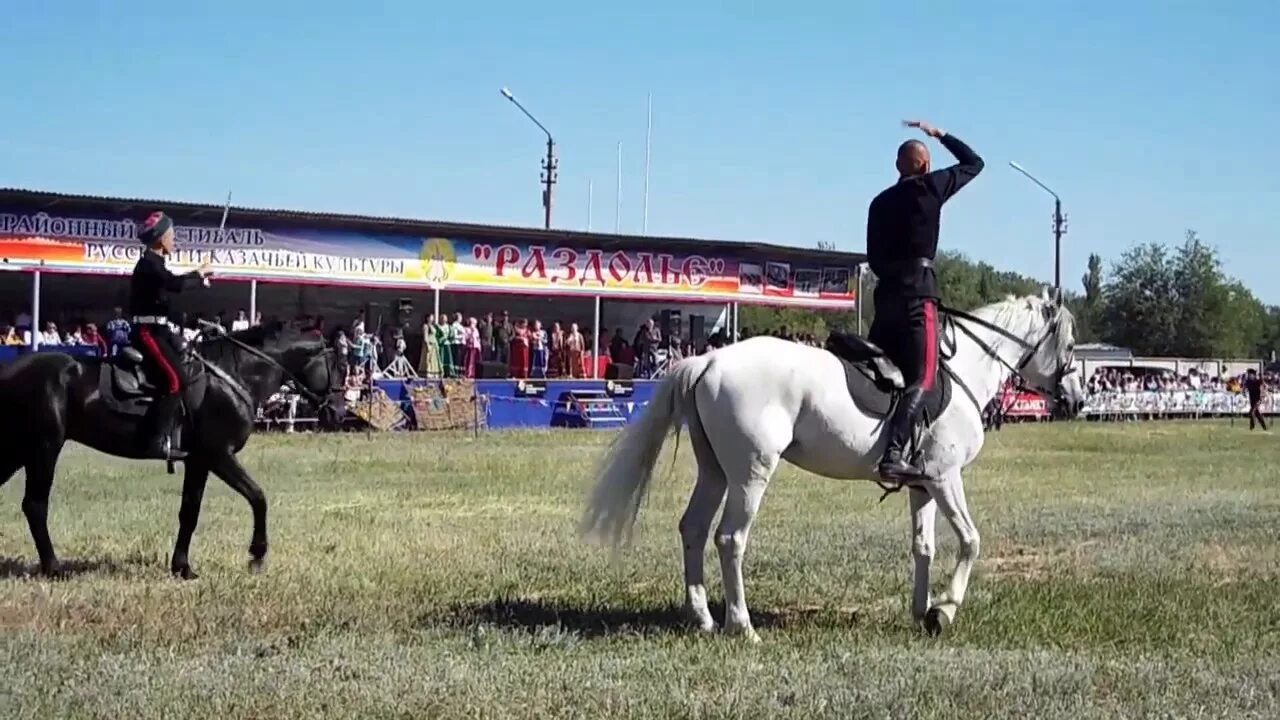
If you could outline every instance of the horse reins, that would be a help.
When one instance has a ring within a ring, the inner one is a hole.
[[[1058,333],[1060,324],[1061,312],[1056,313],[1045,333],[1033,344],[990,322],[967,312],[941,306],[942,312],[952,319],[951,325],[953,329],[957,327],[967,335],[989,356],[1005,367],[1018,381],[1018,388],[1031,390],[1046,395],[1052,395],[1057,391],[1048,389],[1026,381],[1021,371],[1028,365],[1048,339]],[[1026,351],[1016,366],[1006,362],[994,348],[975,333],[965,323],[972,322],[994,332],[1022,346]],[[1055,382],[1060,385],[1062,380],[1077,369],[1069,361],[1062,364],[1055,376]],[[983,409],[970,389],[947,367],[947,372],[959,383],[981,414]],[[954,322],[959,319],[966,322]]]
[[[221,333],[217,337],[230,343],[235,347],[263,360],[282,373],[284,381],[300,394],[304,396],[318,408],[323,407],[328,401],[320,397],[308,389],[304,383],[272,356],[263,350],[252,346],[226,333]],[[326,348],[307,364],[333,352],[332,348]],[[333,375],[328,370],[328,366],[326,362],[326,369],[329,375]],[[209,322],[208,327],[217,327]]]

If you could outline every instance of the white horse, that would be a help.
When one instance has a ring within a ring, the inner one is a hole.
[[[816,474],[834,478],[874,480],[884,444],[882,419],[864,414],[849,396],[843,363],[830,351],[760,336],[682,362],[661,382],[643,416],[623,431],[603,459],[580,527],[586,535],[611,540],[616,549],[629,540],[665,437],[686,421],[697,463],[697,480],[679,527],[684,546],[685,614],[697,628],[715,630],[704,583],[704,553],[713,517],[723,503],[725,508],[715,538],[721,562],[725,599],[724,631],[758,641],[745,600],[742,566],[751,526],[770,478],[782,459]],[[1044,296],[1005,300],[970,313],[951,313],[942,331],[954,344],[954,354],[944,362],[953,384],[952,400],[921,436],[919,460],[927,478],[909,486],[914,572],[912,615],[928,632],[939,633],[952,622],[964,599],[979,548],[979,535],[966,504],[961,471],[977,457],[985,438],[980,413],[1012,371],[1032,389],[1066,403],[1072,414],[1083,404],[1083,389],[1074,370],[1074,318],[1046,292]],[[946,594],[934,605],[929,596],[930,567],[935,547],[934,518],[939,507],[960,540],[958,559]]]

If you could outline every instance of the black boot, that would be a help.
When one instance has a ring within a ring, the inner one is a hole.
[[[912,388],[905,393],[898,403],[886,429],[889,438],[884,455],[879,465],[879,473],[884,480],[897,482],[918,479],[923,476],[922,470],[910,463],[904,455],[906,447],[914,431],[924,398],[924,391],[918,388]]]
[[[141,456],[146,459],[175,460],[182,459],[186,456],[185,452],[171,446],[174,427],[181,400],[180,396],[175,394],[156,398],[149,409],[140,426],[142,447]]]

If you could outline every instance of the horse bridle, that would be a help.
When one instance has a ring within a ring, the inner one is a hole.
[[[329,401],[328,397],[322,398],[311,391],[301,380],[267,352],[246,343],[226,333],[220,333],[218,337],[230,343],[234,346],[266,362],[281,372],[285,383],[309,401],[318,409],[325,407]],[[333,347],[327,347],[307,362],[306,367],[334,353]],[[325,362],[328,389],[332,390],[332,368],[330,363]],[[206,323],[211,328],[215,326],[211,323]]]
[[[1048,389],[1027,381],[1022,372],[1050,338],[1056,337],[1060,330],[1062,315],[1062,307],[1058,308],[1044,333],[1034,344],[988,321],[966,312],[950,308],[942,307],[942,312],[953,320],[952,327],[960,329],[982,349],[984,353],[993,358],[1011,372],[1018,381],[1019,388],[1034,391],[1046,396],[1052,397],[1057,395],[1065,378],[1077,370],[1070,357],[1061,361],[1053,377],[1054,388]],[[1005,361],[994,348],[975,333],[966,325],[969,321],[994,332],[1026,349],[1016,366]],[[962,382],[962,386],[976,405],[978,401]],[[965,322],[954,322],[960,320]]]

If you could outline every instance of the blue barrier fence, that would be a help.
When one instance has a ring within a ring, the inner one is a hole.
[[[89,357],[98,357],[97,348],[90,346],[81,346],[77,345],[69,346],[57,345],[59,346],[42,346],[35,352],[58,352],[74,356]],[[32,352],[28,346],[20,345],[0,345],[0,364],[10,362],[25,354]]]
[[[590,426],[582,410],[584,404],[599,409],[597,415],[617,419],[615,425],[630,422],[647,406],[657,385],[656,381],[556,380],[534,381],[506,380],[476,380],[475,393],[484,400],[481,404],[485,412],[484,424],[491,429],[516,428],[538,428]],[[389,399],[399,403],[406,413],[412,415],[410,388],[415,384],[435,382],[430,380],[379,380],[374,383],[386,393]],[[471,403],[470,397],[455,401]],[[599,422],[601,427],[612,423]]]
[[[475,393],[485,401],[480,404],[485,413],[483,424],[492,429],[511,428],[541,428],[621,425],[631,421],[648,405],[656,386],[656,381],[619,381],[576,379],[554,380],[479,380],[475,382]],[[438,382],[430,380],[378,380],[376,384],[412,418],[413,412],[409,388],[416,384]],[[77,356],[93,357],[98,355],[96,348],[86,346],[43,346],[35,352],[59,352]],[[27,346],[0,346],[0,365],[32,351]],[[470,403],[472,398],[454,400]],[[593,409],[584,413],[584,405]]]

